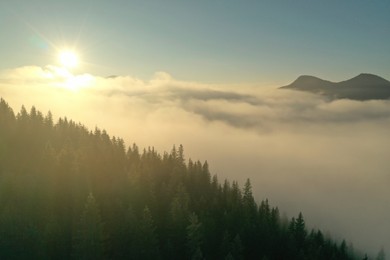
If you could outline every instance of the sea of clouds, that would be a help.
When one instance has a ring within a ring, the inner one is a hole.
[[[382,246],[390,250],[390,134],[390,100],[357,101],[347,100],[331,100],[309,93],[280,89],[274,86],[208,84],[196,82],[181,81],[164,72],[157,73],[148,81],[129,76],[102,77],[86,74],[75,75],[61,68],[53,66],[42,67],[28,66],[0,72],[0,96],[6,100],[17,113],[23,104],[28,111],[32,105],[45,114],[50,110],[56,118],[65,116],[92,129],[96,127],[107,130],[109,134],[122,137],[128,145],[136,142],[141,148],[153,146],[161,152],[170,150],[174,144],[183,144],[187,158],[208,160],[212,172],[222,181],[226,178],[243,183],[247,178],[251,179],[256,200],[268,198],[273,206],[277,206],[290,218],[302,211],[309,227],[319,228],[337,238],[345,238],[356,247],[375,254]]]

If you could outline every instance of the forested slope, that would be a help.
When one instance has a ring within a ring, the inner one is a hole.
[[[255,203],[249,179],[241,190],[237,182],[226,180],[220,183],[216,176],[211,176],[207,162],[185,160],[182,145],[167,153],[160,154],[152,148],[140,151],[136,145],[126,148],[123,139],[108,136],[107,132],[97,129],[91,131],[82,125],[66,119],[60,119],[55,124],[50,113],[44,116],[33,107],[28,113],[24,107],[16,115],[2,98],[0,104],[0,259],[219,259],[355,259],[345,242],[337,243],[326,237],[319,230],[307,230],[302,214],[289,220],[281,218],[278,208],[271,207],[267,200]]]

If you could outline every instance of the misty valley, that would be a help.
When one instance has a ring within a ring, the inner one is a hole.
[[[81,124],[62,117],[55,123],[50,111],[45,116],[33,106],[29,112],[23,107],[16,115],[5,100],[1,98],[0,105],[0,259],[325,259],[368,259],[364,252],[347,241],[333,238],[322,231],[306,226],[303,214],[288,218],[281,214],[277,206],[270,205],[269,200],[256,201],[252,193],[253,188],[249,178],[241,188],[236,180],[220,180],[210,172],[208,163],[186,159],[182,145],[173,148],[170,152],[159,153],[152,147],[140,150],[136,144],[127,148],[122,138],[109,136],[105,131],[98,128],[90,130]],[[384,255],[382,250],[377,259]]]

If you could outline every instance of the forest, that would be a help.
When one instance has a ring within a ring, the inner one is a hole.
[[[256,201],[252,193],[252,188],[249,178],[241,188],[235,180],[218,180],[217,176],[210,173],[208,162],[194,161],[185,157],[182,145],[174,146],[170,152],[159,153],[152,147],[140,150],[135,143],[127,148],[123,139],[111,136],[104,130],[97,128],[90,130],[80,123],[62,117],[54,122],[51,112],[44,115],[33,106],[28,112],[24,106],[16,114],[4,99],[0,99],[0,259],[263,259],[368,259],[344,240],[338,241],[318,230],[308,228],[302,213],[292,218],[282,217],[279,209],[270,205],[267,199]]]

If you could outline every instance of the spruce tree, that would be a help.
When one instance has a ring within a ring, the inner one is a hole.
[[[73,255],[75,259],[103,259],[103,227],[97,203],[92,193],[91,192],[88,196],[82,216],[79,224],[74,243],[74,251]]]
[[[136,255],[133,259],[160,259],[159,243],[156,234],[156,228],[150,211],[148,207],[146,206],[143,211],[142,218],[139,224],[138,235],[138,245]]]
[[[190,224],[187,227],[187,247],[189,259],[197,260],[199,259],[203,259],[203,256],[201,248],[202,242],[203,240],[201,226],[202,228],[202,223],[200,223],[196,214],[192,213],[189,217]]]

